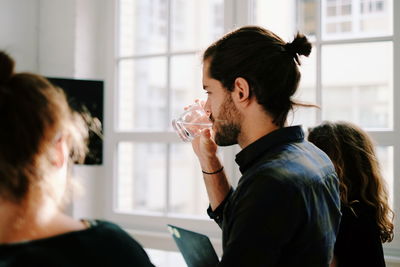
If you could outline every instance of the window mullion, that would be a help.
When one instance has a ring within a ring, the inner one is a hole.
[[[250,0],[224,0],[224,32],[227,32],[239,27],[252,23],[252,1]]]
[[[252,1],[250,0],[234,0],[234,11],[234,28],[240,27],[242,26],[249,25],[252,21]]]
[[[165,122],[169,122],[171,115],[171,91],[172,93],[171,86],[171,47],[172,35],[171,37],[172,29],[171,31],[172,25],[172,0],[168,0],[167,9],[167,50],[167,86],[166,84],[167,90],[167,112],[164,114],[166,115]],[[170,185],[171,181],[170,177],[171,169],[171,152],[170,154],[171,147],[170,143],[167,143],[166,155],[166,182],[165,207],[164,214],[166,217],[170,210]],[[165,129],[167,132],[169,123],[165,123]]]
[[[116,201],[117,183],[117,162],[117,154],[115,132],[117,128],[117,115],[118,90],[107,90],[113,88],[118,88],[118,74],[119,70],[118,66],[119,46],[119,36],[120,32],[119,28],[120,24],[119,17],[119,0],[115,0],[107,3],[111,15],[105,18],[108,18],[111,25],[113,36],[118,38],[108,38],[116,41],[108,43],[108,49],[105,50],[113,52],[107,57],[110,61],[112,68],[107,71],[104,95],[104,123],[103,127],[104,135],[108,137],[104,139],[104,153],[103,155],[105,172],[105,176],[100,178],[103,185],[103,190],[99,190],[99,192],[104,192],[105,199],[97,208],[99,213],[103,217],[109,218],[113,214]],[[113,177],[111,179],[107,179],[104,177]],[[109,33],[111,36],[111,30]],[[104,210],[102,205],[104,205]]]
[[[352,22],[353,32],[359,32],[360,30],[361,15],[360,14],[360,0],[353,0],[352,3],[352,10],[351,14],[352,18]]]
[[[400,214],[400,169],[400,124],[400,76],[395,74],[400,72],[400,5],[400,1],[392,0],[393,8],[393,14],[392,12],[393,20],[393,75],[393,115],[393,123],[394,135],[398,136],[395,140],[394,151],[394,165],[393,176],[394,174],[393,188],[394,192],[393,197],[395,213]],[[400,221],[398,215],[395,223],[397,227],[395,227],[395,239],[393,244],[397,249],[397,257],[400,253],[399,225],[398,224]]]
[[[320,109],[317,109],[316,114],[316,122],[317,124],[321,122],[322,120],[322,86],[322,74],[321,70],[322,64],[322,43],[321,45],[322,37],[322,6],[321,1],[316,1],[317,3],[316,13],[317,22],[318,22],[316,26],[316,39],[315,41],[316,55],[316,101],[317,105],[321,107]]]
[[[235,2],[237,1],[228,0],[224,0],[224,32],[228,32],[230,30],[234,27],[235,19]]]
[[[400,76],[395,74],[400,72],[400,16],[395,16],[394,14],[400,14],[400,1],[393,1],[393,58],[394,58],[393,62],[393,76],[394,80],[393,87],[393,99],[394,103],[398,103],[393,105],[394,118],[393,127],[396,133],[400,134],[400,104],[399,106],[400,100]]]

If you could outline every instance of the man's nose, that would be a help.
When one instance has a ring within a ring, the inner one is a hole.
[[[204,109],[207,115],[210,116],[211,112],[211,109],[210,104],[208,98],[204,105]]]

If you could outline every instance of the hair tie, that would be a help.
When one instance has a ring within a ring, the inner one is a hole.
[[[284,47],[286,51],[287,52],[293,57],[297,57],[297,52],[294,48],[293,43],[289,43],[289,42],[285,44]]]

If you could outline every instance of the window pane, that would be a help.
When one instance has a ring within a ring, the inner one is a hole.
[[[293,101],[308,104],[317,104],[316,101],[316,53],[317,55],[316,47],[313,47],[311,53],[309,57],[300,57],[302,65],[298,67],[301,73],[301,78],[299,87],[296,94],[293,98]],[[316,124],[316,115],[317,109],[312,107],[295,107],[294,112],[295,110],[294,119],[290,116],[288,119],[289,124],[294,125],[300,124],[307,128]]]
[[[168,124],[167,109],[166,69],[167,65],[165,58],[159,57],[154,58],[131,60],[121,60],[119,64],[119,77],[118,106],[118,126],[119,130],[165,130]]]
[[[205,99],[206,97],[205,92],[202,88],[202,83],[201,79],[202,71],[202,64],[200,55],[196,54],[196,55],[175,56],[171,58],[171,81],[172,117],[175,118],[179,116],[183,111],[184,106],[188,105],[194,102],[195,99]]]
[[[303,34],[315,36],[316,35],[317,23],[317,1],[315,0],[299,0],[298,3],[298,27]]]
[[[173,144],[171,147],[171,159],[170,182],[170,213],[189,214],[202,216],[206,216],[206,210],[208,206],[208,199],[199,164],[190,144]]]
[[[336,11],[336,6],[328,6],[327,9],[327,15],[328,17],[335,16],[336,16],[337,12]]]
[[[121,142],[118,146],[118,156],[117,199],[117,203],[116,207],[118,211],[127,212],[138,211],[165,212],[166,182],[166,144],[148,143],[141,143]]]
[[[391,42],[381,42],[377,43],[366,43],[323,46],[322,51],[322,115],[324,120],[346,120],[351,121],[365,128],[392,128],[393,122],[393,72],[392,68],[393,64],[393,46]]]
[[[332,39],[355,38],[380,36],[393,34],[393,5],[392,0],[364,0],[342,1],[333,1],[321,0],[321,7],[322,11],[321,14],[322,22],[321,26],[323,39]]]
[[[393,171],[394,167],[393,162],[393,147],[391,146],[378,146],[376,150],[382,173],[386,183],[386,188],[389,194],[389,200],[390,206],[393,210],[394,207],[393,204],[394,182],[394,178]]]
[[[256,24],[264,27],[273,32],[282,38],[287,41],[292,41],[294,34],[297,30],[296,25],[296,18],[295,14],[296,6],[296,1],[290,0],[269,1],[263,0],[254,0],[253,9],[253,20]]]
[[[136,54],[156,53],[165,52],[167,48],[167,31],[168,11],[167,13],[168,4],[167,0],[155,0],[151,1],[145,0],[119,0],[119,56],[129,56]]]
[[[223,0],[194,0],[190,1],[184,0],[172,0],[172,29],[172,50],[190,50],[190,51],[202,49],[221,36],[224,31],[224,23]]]
[[[351,15],[352,8],[351,4],[347,4],[349,5],[344,5],[343,4],[342,9],[341,11],[342,15]]]

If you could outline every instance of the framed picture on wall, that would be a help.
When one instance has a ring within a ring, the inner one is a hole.
[[[89,150],[84,163],[86,165],[101,165],[103,161],[103,142],[101,134],[103,127],[104,97],[104,82],[100,80],[87,80],[67,78],[46,77],[53,84],[63,89],[67,96],[70,106],[75,110],[79,112],[88,112],[95,120],[100,122],[100,131],[89,130],[89,142],[88,146]]]

